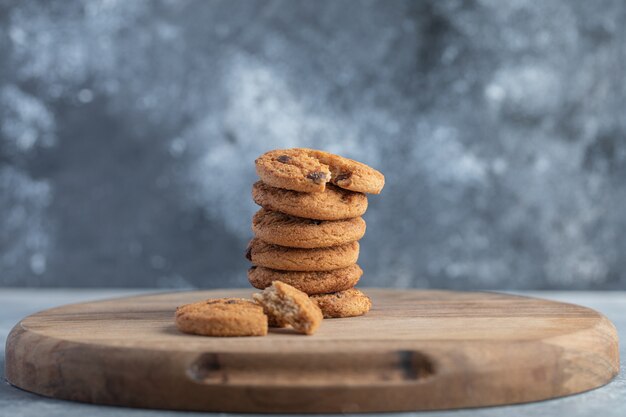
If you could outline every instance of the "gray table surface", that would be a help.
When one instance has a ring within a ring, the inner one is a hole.
[[[17,389],[9,385],[4,378],[4,348],[7,335],[13,325],[25,316],[44,309],[65,304],[148,292],[123,290],[5,289],[0,288],[0,370],[3,379],[0,385],[0,417],[42,416],[49,417],[59,416],[68,417],[88,415],[94,417],[129,416],[144,417],[189,416],[208,413],[177,412],[90,405],[46,398]],[[618,377],[606,386],[586,393],[548,401],[510,406],[435,412],[405,413],[393,413],[393,415],[412,415],[445,417],[484,416],[505,416],[509,417],[522,416],[587,416],[596,415],[604,417],[617,416],[621,417],[626,416],[626,384],[624,360]],[[622,340],[626,335],[626,292],[525,292],[520,294],[537,296],[544,298],[575,303],[593,308],[605,314],[616,326]],[[626,348],[621,343],[620,352],[622,358],[626,358]]]

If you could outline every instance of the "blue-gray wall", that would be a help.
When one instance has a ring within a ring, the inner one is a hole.
[[[361,255],[365,285],[470,288],[626,288],[626,3],[622,1],[97,1],[4,1],[0,1],[0,286],[102,286],[217,287],[246,285],[244,252],[254,206],[250,198],[255,156],[271,148],[302,146],[322,148],[367,162],[385,173],[388,183],[382,195],[371,197]]]

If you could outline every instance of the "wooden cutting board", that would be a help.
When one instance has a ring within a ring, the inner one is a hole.
[[[618,340],[615,328],[604,316],[590,309],[574,305],[496,293],[370,289],[374,307],[368,315],[356,318],[325,320],[315,336],[300,336],[287,329],[275,330],[265,337],[241,338],[211,338],[180,334],[172,324],[175,306],[211,297],[249,297],[251,290],[200,291],[141,296],[63,306],[29,316],[16,325],[7,340],[6,375],[11,385],[50,397],[122,406],[190,410],[245,412],[350,412],[440,409],[517,403],[546,399],[581,392],[604,385],[619,372]]]

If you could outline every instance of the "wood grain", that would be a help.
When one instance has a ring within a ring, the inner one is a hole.
[[[133,297],[64,306],[29,316],[15,326],[6,343],[6,377],[12,385],[47,396],[103,404],[168,409],[244,412],[348,412],[425,410],[507,404],[540,400],[581,392],[604,385],[617,374],[619,367],[617,334],[613,325],[602,315],[590,309],[569,304],[495,293],[370,289],[374,307],[367,316],[345,319],[325,320],[316,336],[300,336],[287,329],[275,330],[266,337],[242,338],[210,338],[180,334],[172,324],[175,306],[209,297],[249,297],[251,290],[228,290],[174,293]]]

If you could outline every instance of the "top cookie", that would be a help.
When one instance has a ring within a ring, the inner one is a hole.
[[[357,192],[379,194],[384,186],[384,176],[378,171],[366,165],[356,161],[322,151],[303,148],[293,148],[282,150],[273,150],[262,155],[255,161],[257,173],[263,182],[274,187],[303,192],[323,192],[328,181],[342,188]]]

